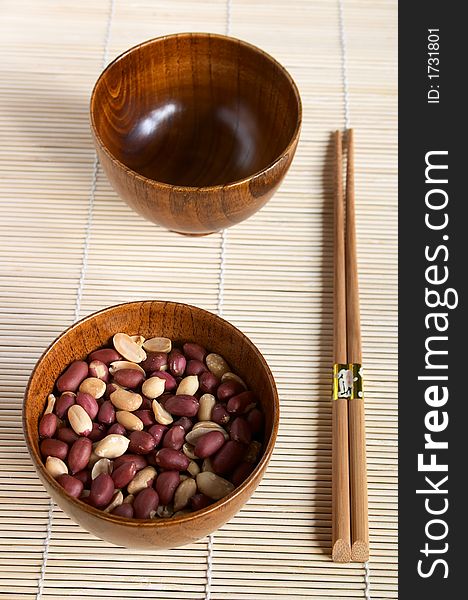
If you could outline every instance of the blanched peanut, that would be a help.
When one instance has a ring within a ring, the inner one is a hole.
[[[199,401],[198,420],[201,421],[211,421],[211,414],[214,407],[216,403],[215,397],[211,394],[204,394],[200,397]]]
[[[117,409],[122,410],[126,410],[131,412],[139,409],[143,401],[141,395],[133,392],[122,389],[118,389],[110,394],[110,399],[112,403]]]
[[[142,431],[144,426],[140,418],[133,413],[128,411],[116,411],[116,417],[117,421],[128,431]]]
[[[129,361],[139,363],[146,359],[146,352],[135,342],[130,338],[130,336],[124,333],[116,333],[113,338],[113,343],[115,348],[119,354]]]
[[[105,458],[101,458],[96,462],[92,468],[91,475],[92,479],[94,479],[102,473],[112,474],[112,463],[109,459]]]
[[[129,439],[122,435],[114,434],[110,434],[97,443],[94,449],[96,455],[101,458],[108,458],[110,459],[119,457],[125,453],[128,448],[130,441]]]
[[[196,481],[199,491],[214,500],[219,500],[234,490],[234,485],[225,479],[211,472],[206,471],[198,474],[196,478]]]
[[[174,499],[174,512],[184,509],[188,504],[191,498],[197,491],[197,484],[195,479],[189,478],[180,483],[175,492]]]
[[[81,436],[87,436],[91,433],[93,424],[91,418],[82,406],[75,404],[68,409],[67,415],[71,426],[75,433]]]
[[[205,361],[209,371],[215,375],[219,380],[226,373],[230,371],[229,366],[222,356],[216,353],[212,353],[207,355]]]
[[[176,395],[187,395],[194,396],[197,391],[199,386],[198,377],[195,375],[190,375],[183,378],[180,382],[178,386],[176,391]]]
[[[104,394],[106,390],[106,382],[96,377],[88,377],[82,381],[79,387],[79,391],[84,393],[89,394],[96,399],[101,398]]]
[[[155,467],[148,466],[143,469],[137,472],[134,478],[130,482],[127,486],[127,490],[129,494],[136,494],[143,489],[153,484],[154,479],[156,479],[157,475]]]
[[[157,398],[162,395],[165,389],[165,380],[158,377],[151,377],[145,381],[142,386],[142,392],[147,398],[153,399]]]
[[[68,468],[64,461],[56,457],[48,456],[45,463],[46,469],[52,477],[56,479],[58,477],[63,474],[68,474]]]
[[[154,352],[169,353],[172,348],[172,343],[170,339],[163,337],[156,337],[145,340],[143,344],[144,349],[150,352]]]

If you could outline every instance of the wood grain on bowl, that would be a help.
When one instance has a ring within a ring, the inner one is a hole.
[[[293,80],[284,68],[271,57],[256,47],[236,39],[218,35],[197,33],[172,35],[148,41],[126,52],[108,66],[96,83],[91,100],[91,123],[99,158],[113,187],[128,204],[143,216],[174,231],[196,234],[210,233],[237,223],[252,215],[270,198],[281,182],[293,158],[299,136],[301,117],[300,97]]]
[[[28,383],[23,406],[23,424],[26,441],[35,467],[46,488],[54,500],[68,515],[85,529],[103,539],[119,545],[137,548],[170,548],[193,542],[216,530],[233,516],[250,497],[262,478],[274,446],[278,427],[279,405],[274,379],[262,355],[249,339],[233,326],[216,315],[192,306],[171,302],[143,301],[114,306],[93,314],[69,328],[49,347],[37,363]],[[263,456],[251,476],[227,497],[200,512],[173,519],[137,521],[105,513],[67,495],[62,488],[46,471],[39,450],[38,423],[57,378],[72,361],[85,358],[92,351],[110,342],[117,331],[132,334],[139,333],[146,337],[163,336],[178,342],[198,342],[212,352],[220,353],[258,395],[265,417],[265,448]]]

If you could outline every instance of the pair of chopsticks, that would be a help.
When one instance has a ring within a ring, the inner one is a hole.
[[[334,355],[332,413],[332,559],[336,562],[366,562],[369,554],[367,480],[364,411],[364,400],[362,394],[361,363],[361,344],[355,222],[353,130],[348,130],[344,137],[340,130],[334,133],[335,172],[334,180]],[[347,150],[346,185],[344,195],[343,174],[343,147]]]

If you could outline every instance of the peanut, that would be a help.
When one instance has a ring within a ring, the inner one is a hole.
[[[199,458],[206,458],[212,455],[220,449],[224,445],[225,441],[224,435],[218,431],[212,431],[201,436],[196,442],[194,448],[194,454]]]
[[[74,442],[69,451],[68,456],[68,465],[73,475],[87,466],[92,450],[92,441],[85,437],[81,437]]]
[[[141,335],[131,335],[133,336],[129,336],[131,340],[141,347],[144,343],[146,338]]]
[[[115,407],[120,410],[126,410],[131,412],[138,409],[141,405],[143,400],[140,394],[129,391],[122,389],[118,389],[110,394],[110,400]]]
[[[65,490],[69,495],[76,498],[80,497],[83,490],[83,484],[80,480],[75,477],[71,476],[67,474],[62,474],[57,477],[57,481]]]
[[[221,378],[221,382],[223,383],[227,381],[235,381],[242,385],[245,391],[246,389],[247,391],[247,386],[241,377],[240,378],[237,374],[230,372],[228,372],[223,374]]]
[[[187,468],[187,472],[192,476],[190,477],[196,477],[196,475],[200,472],[200,468],[198,464],[193,460],[192,459]]]
[[[151,377],[145,381],[142,386],[142,392],[147,398],[154,399],[162,395],[165,390],[165,380],[158,377]]]
[[[134,478],[137,472],[136,466],[134,462],[129,462],[121,465],[112,472],[112,477],[114,484],[116,488],[123,488],[127,486]]]
[[[119,370],[135,370],[145,376],[145,372],[143,368],[138,364],[133,362],[120,360],[111,363],[109,369],[110,374],[114,376]]]
[[[173,425],[165,434],[163,439],[162,446],[166,448],[171,448],[176,450],[180,450],[184,444],[185,436],[185,429],[180,425]]]
[[[127,411],[117,411],[116,416],[117,422],[121,424],[128,431],[142,431],[144,427],[142,420],[137,416],[131,412]]]
[[[39,434],[41,438],[51,438],[55,435],[57,428],[58,424],[58,420],[57,416],[53,413],[48,413],[43,415],[40,421],[39,426]]]
[[[155,487],[157,492],[158,492],[161,504],[166,505],[171,503],[175,492],[180,482],[180,476],[178,471],[173,470],[162,472],[158,477],[156,481]]]
[[[67,416],[71,426],[75,433],[81,436],[87,436],[91,433],[92,429],[92,421],[90,417],[83,407],[77,404],[73,404],[68,410]]]
[[[134,514],[135,518],[144,519],[150,518],[150,513],[156,510],[158,506],[159,502],[159,498],[157,492],[153,488],[149,487],[142,490],[137,494],[133,503]]]
[[[202,362],[204,361],[207,354],[207,352],[205,348],[197,343],[191,342],[187,342],[183,344],[183,351],[185,355],[188,359],[193,359]]]
[[[90,490],[89,501],[91,504],[97,508],[107,506],[110,502],[114,493],[115,489],[114,483],[111,476],[106,473],[101,473],[92,481]]]
[[[182,450],[185,455],[190,459],[193,461],[193,460],[197,460],[198,458],[194,453],[194,446],[191,444],[187,442],[183,444]]]
[[[90,393],[79,391],[76,396],[75,403],[83,408],[90,417],[91,419],[95,418],[99,410],[99,406],[95,398]],[[105,385],[103,381],[102,383]]]
[[[155,337],[146,340],[143,344],[144,349],[149,352],[153,352],[168,353],[172,350],[172,343],[169,338],[161,337]]]
[[[119,354],[129,361],[139,363],[146,359],[146,353],[142,347],[141,347],[135,342],[125,333],[118,333],[114,335],[113,340],[114,347]]]
[[[218,500],[226,496],[234,490],[234,485],[225,479],[220,477],[217,475],[208,471],[205,471],[198,474],[196,478],[196,481],[199,491],[214,500]]]
[[[197,414],[199,406],[198,400],[194,396],[190,395],[181,394],[176,396],[170,396],[165,403],[165,409],[173,415],[191,417],[193,417]]]
[[[173,422],[173,419],[169,412],[165,410],[157,400],[153,400],[152,404],[152,408],[155,418],[158,423],[163,425],[167,425]]]
[[[190,375],[183,378],[180,382],[178,386],[176,391],[176,395],[187,395],[194,396],[197,391],[199,386],[198,377],[195,375]]]
[[[57,400],[55,404],[55,412],[57,417],[61,419],[65,417],[67,413],[69,408],[75,403],[76,394],[72,392],[63,392]]]
[[[51,413],[55,410],[54,409],[56,401],[56,396],[55,398],[54,394],[49,394],[47,399],[47,403],[46,408],[43,415]]]
[[[96,399],[101,398],[104,394],[106,390],[106,383],[102,380],[96,377],[88,377],[82,381],[79,387],[79,392],[81,392],[89,394]]]
[[[211,394],[206,393],[201,396],[199,400],[199,404],[198,417],[199,421],[207,421],[211,420],[211,414],[214,407],[216,403],[215,397]]]
[[[110,459],[119,457],[125,453],[129,446],[130,440],[122,435],[114,434],[110,434],[97,443],[94,449],[95,454],[101,458],[108,458]]]
[[[94,351],[88,357],[91,362],[97,360],[101,361],[108,366],[112,363],[118,361],[122,359],[121,355],[115,350],[112,348],[105,348]]]
[[[233,440],[230,440],[225,443],[211,459],[213,470],[216,474],[226,474],[233,470],[243,459],[245,451],[245,445]]]
[[[97,378],[101,380],[107,384],[109,377],[109,370],[107,366],[104,362],[98,360],[94,360],[89,363],[89,367],[88,371],[89,373],[89,377]]]
[[[88,364],[84,361],[74,361],[58,379],[56,385],[59,392],[64,392],[68,391],[75,392],[78,388],[80,384],[88,375]]]
[[[133,518],[134,514],[133,506],[130,504],[124,502],[124,503],[118,506],[111,511],[111,514],[129,519],[129,518]]]
[[[121,490],[117,490],[119,491],[115,492],[110,504],[103,511],[108,513],[111,512],[116,508],[122,505],[123,501],[123,495]]]
[[[186,359],[184,355],[177,349],[172,349],[168,356],[168,368],[171,374],[176,377],[178,376],[182,376],[185,370],[186,364]]]
[[[186,470],[191,460],[181,452],[179,451],[168,448],[163,448],[157,452],[155,456],[155,461],[157,465],[165,469],[182,471]]]
[[[200,390],[203,394],[206,393],[214,394],[216,391],[219,384],[219,380],[214,374],[209,371],[207,371],[200,374],[199,379],[199,386]]]
[[[91,475],[92,479],[94,479],[102,473],[112,474],[112,462],[107,458],[99,458],[92,468]]]
[[[56,457],[48,456],[45,463],[46,469],[52,477],[56,479],[58,477],[63,474],[68,474],[68,470],[67,466],[64,461]]]
[[[143,489],[147,487],[152,485],[154,480],[157,476],[156,470],[153,466],[148,466],[137,472],[134,478],[130,482],[127,486],[127,490],[129,494],[136,494]]]
[[[211,353],[206,356],[205,361],[209,371],[215,375],[219,380],[226,373],[230,371],[229,365],[224,359],[223,357],[215,353]]]
[[[145,379],[145,375],[138,371],[134,369],[120,369],[116,371],[113,377],[113,381],[122,386],[126,388],[138,388],[142,384]]]
[[[197,491],[197,484],[195,479],[189,478],[180,483],[175,492],[174,499],[174,511],[176,512],[181,510],[185,508],[188,504],[191,498]]]
[[[129,444],[128,448],[131,453],[140,454],[148,454],[154,449],[156,445],[156,441],[148,432],[142,431],[133,431],[129,437]]]

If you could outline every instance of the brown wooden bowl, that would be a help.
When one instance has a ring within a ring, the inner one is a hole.
[[[58,337],[45,352],[36,365],[26,389],[23,408],[23,427],[28,448],[38,474],[49,493],[62,510],[85,529],[103,539],[118,545],[135,548],[170,548],[193,542],[216,530],[234,516],[251,496],[263,476],[272,452],[277,434],[279,414],[279,402],[273,377],[263,356],[248,338],[232,325],[214,314],[193,306],[173,302],[141,301],[114,306],[95,313],[73,325]],[[223,355],[233,368],[258,395],[265,415],[264,453],[254,471],[244,483],[223,499],[205,509],[181,517],[162,520],[145,520],[127,519],[105,513],[68,495],[46,470],[39,451],[38,422],[44,410],[47,396],[53,389],[56,379],[70,362],[83,358],[98,347],[110,343],[115,332],[140,333],[146,337],[165,336],[177,342],[194,341],[201,343],[209,350]]]
[[[296,150],[301,124],[301,101],[296,85],[287,71],[269,55],[254,46],[234,38],[204,33],[184,33],[153,39],[132,48],[114,60],[101,74],[92,93],[90,108],[91,126],[99,159],[110,182],[118,194],[140,215],[173,231],[191,234],[207,234],[241,222],[262,207],[273,194],[285,176]]]

